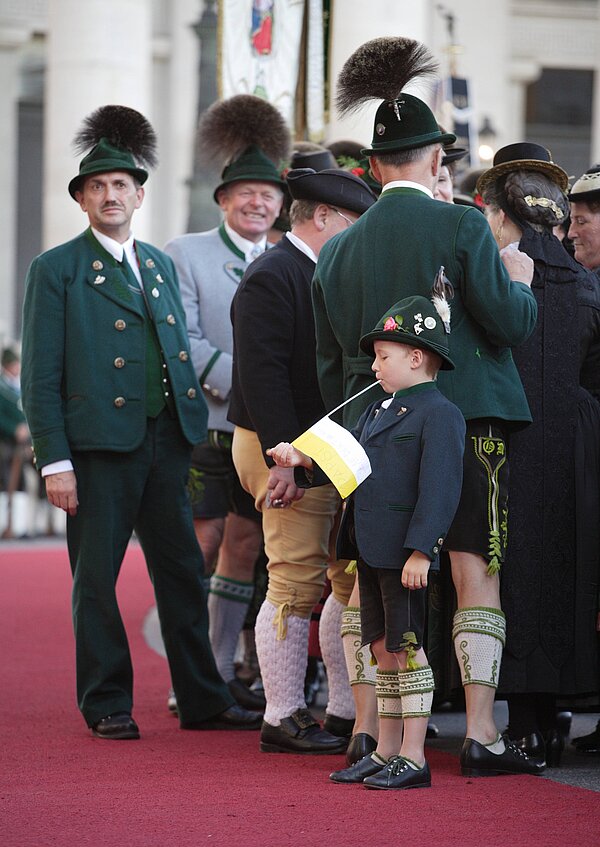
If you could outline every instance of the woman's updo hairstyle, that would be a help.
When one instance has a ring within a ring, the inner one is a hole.
[[[566,194],[545,174],[538,171],[517,170],[499,178],[486,189],[484,195],[484,202],[495,209],[502,209],[519,225],[525,222],[538,232],[549,231],[566,220],[570,210]]]

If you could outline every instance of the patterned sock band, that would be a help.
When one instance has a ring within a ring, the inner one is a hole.
[[[356,607],[347,607],[342,614],[341,631],[344,652],[350,685],[362,684],[375,685],[376,666],[372,665],[369,646],[361,647],[360,609]]]
[[[427,665],[414,670],[400,671],[398,675],[403,718],[422,717],[430,717],[434,687],[434,679],[431,667]]]
[[[250,603],[252,599],[254,591],[254,583],[244,582],[213,574],[210,579],[210,593],[224,598],[230,600],[246,604]]]
[[[376,670],[376,693],[379,718],[391,718],[402,719],[402,702],[400,692],[399,676],[397,671],[388,671]]]
[[[458,609],[454,617],[452,634],[463,685],[478,684],[496,688],[498,684],[502,652],[505,641],[506,625],[505,617],[502,610],[484,607]]]

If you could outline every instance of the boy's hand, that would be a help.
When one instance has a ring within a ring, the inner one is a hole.
[[[403,568],[402,575],[402,585],[406,588],[412,590],[426,587],[428,583],[428,573],[431,562],[429,558],[419,551],[414,551],[407,560]]]
[[[302,466],[308,469],[312,469],[312,461],[309,456],[298,450],[290,444],[286,442],[281,442],[273,448],[266,449],[267,456],[270,456],[279,467],[290,468]]]

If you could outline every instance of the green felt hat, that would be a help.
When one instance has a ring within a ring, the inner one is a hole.
[[[137,179],[140,184],[144,184],[148,177],[148,172],[137,165],[132,154],[109,143],[106,138],[101,138],[98,143],[81,161],[79,169],[79,174],[70,181],[68,188],[70,194],[75,200],[75,193],[81,189],[85,178],[92,175],[116,171],[123,171],[129,173]]]
[[[373,137],[371,147],[361,151],[364,155],[371,156],[383,153],[414,149],[436,143],[444,145],[454,144],[456,137],[453,133],[442,132],[432,112],[425,102],[410,94],[401,93],[396,99],[382,102],[378,108],[375,116]]]
[[[455,366],[449,355],[448,339],[449,329],[449,307],[447,314],[447,319],[443,319],[431,301],[422,296],[411,296],[396,303],[382,316],[373,331],[362,336],[359,343],[362,351],[374,357],[374,341],[379,340],[396,342],[429,350],[439,355],[442,359],[441,370],[453,370]]]
[[[222,188],[235,182],[244,181],[256,181],[272,183],[283,189],[285,182],[273,161],[256,145],[250,145],[235,159],[226,166],[222,172],[220,185],[216,188],[213,195],[216,202],[218,202],[218,194]]]

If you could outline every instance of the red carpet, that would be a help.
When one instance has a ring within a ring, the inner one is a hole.
[[[2,581],[0,627],[3,661],[1,708],[0,843],[5,847],[65,847],[75,845],[142,847],[203,847],[207,845],[238,847],[350,847],[380,845],[487,847],[591,847],[600,844],[599,794],[528,776],[470,780],[460,777],[456,758],[431,749],[428,755],[434,778],[433,789],[401,793],[368,791],[360,786],[336,786],[327,781],[327,772],[342,765],[342,757],[302,757],[258,753],[258,733],[182,732],[165,705],[169,679],[165,662],[145,645],[141,635],[142,620],[153,603],[151,587],[139,551],[129,551],[120,582],[121,604],[127,624],[136,674],[136,717],[144,737],[138,742],[105,742],[91,737],[76,708],[74,691],[73,642],[70,620],[70,574],[64,550],[0,550]]]

